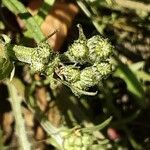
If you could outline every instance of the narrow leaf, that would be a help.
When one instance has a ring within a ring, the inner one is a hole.
[[[36,42],[40,42],[43,38],[44,40],[44,36],[35,20],[27,10],[22,3],[17,0],[2,0],[3,5],[5,6],[16,15],[17,15],[25,22],[27,30],[29,31],[32,36],[36,41]]]
[[[82,131],[85,132],[91,132],[103,129],[105,127],[111,122],[112,118],[113,117],[109,117],[109,118],[99,125],[92,127],[83,128]]]
[[[128,66],[124,64],[116,57],[115,59],[116,59],[118,64],[118,68],[115,73],[114,75],[121,78],[126,82],[128,90],[134,95],[137,97],[137,102],[140,104],[144,103],[140,100],[144,98],[144,92],[143,88],[141,84],[138,80],[137,77]]]
[[[41,24],[44,20],[46,16],[47,16],[50,9],[53,5],[55,1],[56,0],[44,0],[41,7],[40,8],[37,14],[37,15],[34,16],[34,18],[38,24],[38,25],[42,25]]]

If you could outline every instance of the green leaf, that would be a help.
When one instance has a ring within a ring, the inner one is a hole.
[[[110,121],[111,123],[112,117],[109,117],[109,118],[99,125],[92,127],[83,128],[82,131],[85,132],[90,132],[97,131],[102,129],[108,125],[109,125]]]
[[[7,7],[10,11],[16,15],[17,15],[25,22],[27,30],[29,30],[29,31],[32,36],[36,41],[37,42],[39,42],[43,40],[44,38],[44,36],[42,32],[41,31],[40,27],[38,25],[35,20],[27,10],[22,3],[17,0],[2,0],[3,5]]]
[[[130,64],[129,68],[133,71],[136,71],[143,68],[144,67],[144,63],[146,62],[142,61],[136,63]]]
[[[150,81],[150,74],[147,73],[143,71],[135,71],[135,73],[139,79],[140,79],[144,81]]]
[[[2,80],[10,76],[11,73],[13,69],[13,63],[11,63],[8,59],[2,58],[0,58],[0,80]]]
[[[34,18],[38,24],[38,25],[42,25],[41,24],[44,20],[46,16],[47,16],[49,11],[53,4],[54,4],[55,0],[44,0],[41,7],[40,8],[37,15],[34,16]]]
[[[139,104],[140,104],[144,103],[140,100],[144,98],[144,92],[143,88],[141,84],[138,80],[136,74],[135,75],[133,71],[132,73],[132,71],[128,66],[124,64],[119,60],[117,58],[118,64],[118,68],[114,74],[116,76],[121,78],[126,82],[128,90],[134,95],[137,97],[137,100]]]

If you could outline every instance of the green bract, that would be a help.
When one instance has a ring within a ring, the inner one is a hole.
[[[97,72],[97,68],[93,66],[91,67],[87,67],[83,70],[81,72],[80,77],[81,85],[83,88],[84,89],[91,87],[97,84],[101,81],[101,75]]]
[[[61,75],[63,75],[64,76],[66,81],[74,83],[75,82],[79,80],[80,80],[80,72],[79,68],[75,68],[75,66],[70,65],[68,66],[63,66],[61,70]]]

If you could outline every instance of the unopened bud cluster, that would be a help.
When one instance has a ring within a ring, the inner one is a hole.
[[[94,141],[93,136],[93,135],[89,133],[85,133],[80,130],[76,130],[75,132],[74,130],[74,133],[69,134],[64,137],[64,142],[63,144],[64,150],[86,150],[90,149],[90,148],[92,145]]]
[[[87,40],[82,30],[81,26],[78,25],[79,31],[79,39],[74,42],[69,48],[67,52],[65,54],[71,63],[79,64],[82,69],[79,69],[79,66],[78,68],[73,65],[63,67],[61,72],[65,79],[65,80],[71,84],[72,90],[76,95],[81,95],[83,91],[87,91],[89,88],[98,84],[101,83],[102,79],[106,78],[112,71],[113,66],[112,65],[112,58],[111,58],[113,49],[112,45],[108,42],[108,40],[98,35],[94,36]],[[84,67],[84,66],[88,66],[89,67]]]
[[[52,58],[53,54],[50,46],[48,43],[41,43],[37,46],[36,50],[32,51],[31,60],[31,64],[30,66],[32,71],[35,72],[41,72],[45,70],[45,66],[47,66],[47,65]]]
[[[93,64],[97,62],[98,63],[102,62],[103,61],[108,61],[108,60],[112,54],[113,48],[113,47],[109,42],[108,40],[103,38],[102,36],[98,35],[94,36],[89,39],[86,39],[86,38],[80,25],[78,25],[79,31],[79,39],[75,40],[73,44],[69,46],[68,51],[67,50],[66,55],[71,62],[78,63],[82,64],[87,63]]]
[[[102,80],[106,78],[112,71],[112,57],[111,59],[113,47],[111,45],[108,40],[98,35],[94,36],[89,39],[86,38],[80,25],[78,25],[79,31],[79,36],[78,40],[75,40],[73,44],[69,46],[68,51],[62,54],[55,54],[49,44],[45,41],[38,43],[37,47],[33,48],[21,46],[13,45],[8,42],[2,45],[7,56],[8,57],[0,59],[0,64],[1,68],[5,68],[5,70],[2,70],[0,75],[2,79],[5,78],[6,72],[11,72],[12,68],[12,61],[20,61],[29,64],[31,69],[31,73],[43,73],[52,79],[61,79],[63,83],[69,86],[73,92],[75,94],[79,96],[82,94],[92,95],[94,93],[88,92],[89,88],[94,86],[102,82]],[[66,57],[69,61],[69,65],[61,59]],[[6,34],[4,37],[10,41]],[[8,60],[3,60],[6,59]]]

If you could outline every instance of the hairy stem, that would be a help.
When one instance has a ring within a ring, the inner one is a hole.
[[[8,90],[10,95],[10,101],[13,111],[16,123],[16,130],[20,146],[22,150],[29,150],[31,149],[31,145],[28,140],[27,138],[27,134],[26,133],[24,120],[22,116],[21,105],[21,100],[17,93],[17,91],[14,85],[9,81],[5,82],[7,83]]]

